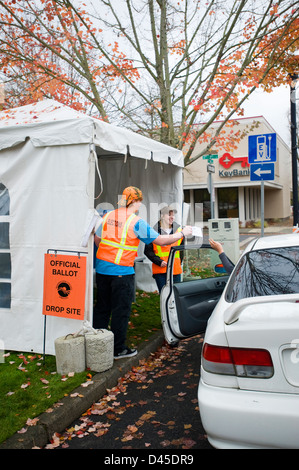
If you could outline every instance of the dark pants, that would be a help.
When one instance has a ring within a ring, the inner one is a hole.
[[[154,274],[153,277],[155,280],[160,294],[162,289],[166,283],[166,273],[157,273],[159,274]],[[181,275],[179,274],[177,275],[173,275],[173,281],[176,282],[180,282],[181,278]]]
[[[97,301],[94,309],[93,322],[93,327],[97,329],[107,329],[111,318],[111,330],[114,335],[114,354],[121,352],[126,346],[126,337],[132,302],[134,297],[134,275],[116,276],[104,275],[96,273],[97,293]]]

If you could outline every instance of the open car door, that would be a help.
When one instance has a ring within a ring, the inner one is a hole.
[[[163,330],[166,341],[171,345],[175,345],[181,339],[193,336],[205,332],[207,322],[215,307],[223,291],[229,276],[223,268],[217,252],[208,245],[187,245],[172,247],[168,261],[167,272],[167,281],[161,292],[160,299],[160,306]],[[173,282],[173,267],[175,255],[179,251],[180,253],[183,271],[180,282]]]

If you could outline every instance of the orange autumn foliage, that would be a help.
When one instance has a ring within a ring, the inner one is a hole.
[[[85,3],[68,0],[0,0],[0,72],[6,83],[6,107],[22,104],[47,96],[81,110],[95,113],[103,120],[119,120],[141,133],[183,150],[187,166],[191,161],[191,155],[197,141],[205,143],[204,154],[217,145],[227,151],[233,150],[242,137],[239,132],[224,133],[222,128],[214,129],[212,124],[216,121],[231,125],[230,119],[243,114],[242,104],[258,87],[270,92],[279,85],[288,83],[288,74],[298,69],[298,11],[293,0],[262,0],[251,2],[221,2],[202,0],[178,0],[174,2],[143,2],[143,9],[129,8],[131,1],[125,2],[120,16],[110,0],[98,0],[99,12],[96,23]],[[99,25],[105,16],[103,30]],[[126,53],[132,50],[132,60]]]
[[[120,50],[117,42],[111,43],[111,61],[99,52],[98,43],[101,39],[102,30],[94,27],[84,6],[78,8],[77,12],[73,9],[53,0],[42,0],[38,2],[28,0],[21,3],[14,0],[6,0],[0,3],[0,20],[2,25],[0,56],[0,71],[7,81],[5,107],[18,106],[41,100],[45,97],[50,97],[76,109],[86,111],[93,103],[97,108],[101,117],[107,121],[107,114],[102,104],[102,100],[97,90],[104,81],[124,80],[128,78],[133,81],[137,80],[139,76],[131,61],[127,59],[124,53]]]

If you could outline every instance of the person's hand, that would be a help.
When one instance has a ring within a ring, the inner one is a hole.
[[[97,235],[95,233],[94,237],[94,241],[96,246],[98,247],[101,240],[101,238]]]
[[[209,241],[210,244],[212,248],[216,250],[218,253],[219,254],[220,254],[224,252],[223,248],[220,242],[214,241],[214,240],[210,238]]]
[[[163,260],[161,264],[161,268],[162,266],[163,268],[167,266],[167,262],[166,262]]]
[[[192,227],[190,226],[185,226],[182,230],[183,235],[186,237],[190,235],[192,235]]]

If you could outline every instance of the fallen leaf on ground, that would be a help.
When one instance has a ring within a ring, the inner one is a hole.
[[[39,420],[39,418],[34,418],[32,419],[28,418],[26,422],[26,425],[29,426],[35,426]]]
[[[30,382],[23,384],[21,386],[22,389],[26,389],[30,384]]]
[[[18,431],[16,431],[20,434],[26,433],[27,432],[27,428],[23,428]]]

